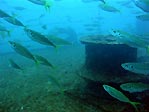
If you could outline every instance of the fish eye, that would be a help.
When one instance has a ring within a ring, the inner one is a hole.
[[[33,32],[30,31],[30,33],[33,37]]]
[[[134,68],[131,64],[130,68],[133,69]]]
[[[12,44],[13,47],[16,48],[16,44]]]
[[[31,36],[33,36],[33,33],[30,31],[28,31],[28,34]]]

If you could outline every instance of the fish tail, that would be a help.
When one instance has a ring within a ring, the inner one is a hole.
[[[18,17],[18,15],[14,13],[12,13],[12,17],[14,18]]]
[[[55,48],[57,48],[57,45],[56,44],[52,42],[48,39],[49,43],[49,45]]]
[[[55,65],[54,67],[51,63],[50,66],[49,64],[50,68],[55,69]]]
[[[45,7],[46,11],[50,11],[51,4],[50,1],[46,0],[45,5]]]
[[[58,53],[58,51],[59,47],[57,45],[55,48],[56,53]]]
[[[138,102],[130,102],[130,104],[134,107],[136,112],[140,112],[139,111],[136,105],[142,104]]]
[[[55,48],[57,48],[57,45],[56,45],[52,43],[51,42],[51,46]]]
[[[56,68],[57,67],[53,66],[53,64],[49,63],[48,65],[50,69],[51,69],[55,70]]]

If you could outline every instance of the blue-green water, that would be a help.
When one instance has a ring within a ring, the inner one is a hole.
[[[102,85],[106,84],[116,88],[133,101],[141,102],[141,105],[138,106],[139,112],[147,112],[149,111],[148,107],[149,91],[144,91],[140,93],[129,93],[119,88],[120,84],[128,82],[141,82],[149,83],[149,79],[148,75],[133,74],[121,68],[120,62],[126,62],[130,59],[122,59],[125,57],[132,57],[130,62],[137,61],[136,58],[148,60],[148,53],[145,45],[145,49],[139,46],[133,48],[131,43],[126,42],[125,38],[119,43],[125,45],[115,49],[114,51],[114,47],[111,48],[110,45],[102,48],[98,42],[102,38],[111,35],[111,30],[121,30],[123,31],[139,37],[148,42],[149,36],[149,17],[143,18],[137,18],[139,15],[148,14],[149,6],[148,1],[142,4],[141,0],[105,0],[105,4],[102,0],[48,0],[40,6],[39,1],[43,2],[46,0],[0,0],[0,78],[0,112],[124,112],[135,111],[133,107],[128,102],[125,103],[113,98],[103,89]],[[10,42],[18,43],[25,48],[35,57],[35,55],[40,55],[50,62],[54,66],[45,66],[45,63],[40,61],[35,58],[35,60],[29,58],[25,51],[25,57],[22,48],[11,45]],[[12,59],[16,64],[23,69],[16,69],[17,67],[11,64],[9,59]],[[2,17],[2,11],[10,16],[7,17]],[[89,40],[82,42],[85,37],[90,37]],[[16,20],[20,21],[24,26],[17,24]],[[129,54],[131,47],[134,54],[133,55]],[[46,43],[45,42],[45,38],[53,44]],[[117,59],[113,64],[113,61],[115,56]],[[117,69],[114,64],[119,64]],[[32,32],[26,32],[29,28]],[[128,53],[129,56],[124,55],[124,53]],[[49,36],[55,36],[51,39]],[[93,71],[98,68],[97,72]],[[45,6],[49,4],[49,8]],[[103,70],[100,69],[102,65]],[[102,4],[104,7],[102,10]],[[141,41],[135,41],[136,43]],[[108,38],[110,41],[113,40]],[[6,20],[8,19],[12,22]],[[99,57],[100,63],[98,60]]]

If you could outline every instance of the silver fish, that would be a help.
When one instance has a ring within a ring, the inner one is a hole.
[[[19,70],[23,70],[14,60],[10,59],[9,60],[10,66],[14,68]]]
[[[6,17],[10,17],[10,15],[6,13],[2,10],[0,8],[0,18]]]
[[[72,45],[72,43],[67,41],[68,40],[65,40],[59,37],[52,35],[48,35],[47,37],[49,40],[57,45]]]
[[[27,9],[26,8],[18,6],[14,7],[13,8],[20,11]]]
[[[120,65],[126,70],[137,74],[149,75],[149,63],[145,62],[147,63],[124,63]]]
[[[42,56],[36,55],[34,55],[37,61],[41,64],[45,65],[46,66],[50,66],[48,67],[54,68],[54,67],[47,59]]]
[[[34,61],[36,62],[34,63],[38,63],[38,62],[35,58],[33,54],[26,48],[20,44],[16,42],[10,41],[8,41],[13,49],[19,54],[25,57]]]
[[[148,49],[148,44],[149,46],[148,42],[145,41],[138,36],[132,34],[119,30],[112,30],[111,34],[115,37],[116,37],[117,41],[120,43],[125,44],[132,47],[139,48],[144,48]]]
[[[144,21],[149,21],[149,14],[145,14],[141,15],[135,17],[138,19]]]
[[[123,94],[123,93],[116,89],[108,85],[103,85],[103,88],[113,97],[117,99],[122,102],[125,102],[130,104],[134,107],[137,112],[139,112],[136,105],[141,103],[137,102],[134,102],[130,101],[128,97]]]
[[[103,10],[109,12],[120,12],[120,10],[112,6],[105,4],[99,4],[99,7]]]
[[[28,36],[34,41],[38,42],[38,43],[46,45],[56,47],[54,48],[58,47],[47,38],[43,35],[38,32],[34,31],[30,29],[25,29],[27,28],[24,29]]]
[[[35,4],[45,6],[46,9],[49,9],[51,7],[51,3],[47,0],[27,0]]]
[[[142,92],[146,90],[149,90],[149,84],[145,84],[145,83],[140,82],[138,83],[129,83],[121,84],[120,87],[122,89],[125,91],[127,91],[131,93],[138,92]]]
[[[13,17],[6,17],[3,19],[10,23],[14,25],[25,27],[23,23],[17,19]]]
[[[45,5],[46,4],[46,0],[27,0],[35,4],[40,5]]]
[[[133,1],[137,7],[138,7],[144,11],[147,12],[149,12],[149,0],[133,0]]]
[[[118,1],[117,3],[121,5],[126,6],[130,4],[131,4],[131,0],[124,0],[126,1],[122,0],[124,1]]]

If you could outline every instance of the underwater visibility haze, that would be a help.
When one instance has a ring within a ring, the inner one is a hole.
[[[0,112],[149,112],[149,30],[149,0],[0,0]]]

